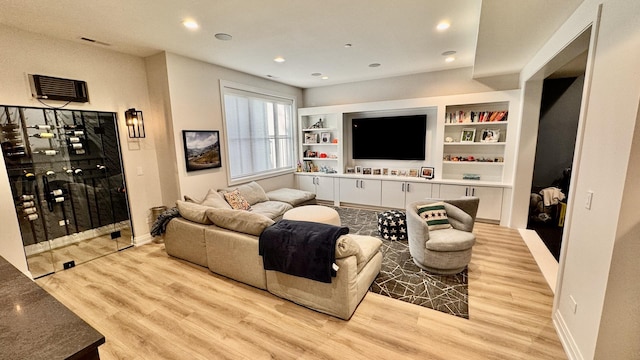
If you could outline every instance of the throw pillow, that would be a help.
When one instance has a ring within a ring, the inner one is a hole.
[[[251,212],[228,209],[221,209],[209,208],[206,212],[207,216],[215,225],[226,229],[258,236],[262,233],[265,228],[275,223],[273,220],[263,215]]]
[[[224,197],[214,190],[210,189],[203,200],[202,200],[200,204],[203,205],[216,208],[220,208],[231,209],[231,207]]]
[[[426,221],[429,230],[447,229],[452,227],[449,222],[446,210],[443,202],[438,202],[425,205],[418,205],[417,210],[418,214]]]
[[[197,223],[202,224],[208,225],[212,223],[206,215],[206,211],[210,207],[203,206],[195,203],[178,200],[176,203],[179,212],[182,217],[186,219]]]
[[[224,194],[225,199],[232,209],[239,210],[251,210],[251,206],[243,196],[239,193],[238,189],[229,192]]]
[[[266,194],[263,188],[257,183],[254,181],[247,184],[244,184],[236,187],[230,188],[219,189],[218,192],[223,195],[237,189],[240,194],[245,198],[250,205],[270,200]]]

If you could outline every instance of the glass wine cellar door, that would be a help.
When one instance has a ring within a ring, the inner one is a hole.
[[[128,247],[132,245],[132,235],[115,113],[107,112],[0,106],[0,121],[2,149],[30,272],[34,278],[40,277]]]

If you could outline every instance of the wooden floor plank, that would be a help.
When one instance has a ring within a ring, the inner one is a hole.
[[[274,296],[266,292],[212,273],[206,269],[168,256],[162,244],[154,243],[112,254],[65,271],[36,280],[40,285],[106,336],[107,342],[99,348],[102,360],[121,359],[344,359],[567,359],[551,321],[553,295],[517,231],[495,225],[478,223],[475,229],[477,241],[469,268],[469,303],[470,319],[464,319],[369,292],[349,322],[310,310]]]

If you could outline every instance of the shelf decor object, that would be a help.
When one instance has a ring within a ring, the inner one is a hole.
[[[428,179],[433,179],[434,177],[434,167],[421,167],[420,177],[422,177]]]
[[[494,143],[499,142],[500,136],[500,130],[498,129],[482,129],[480,142],[485,143]]]
[[[462,131],[460,141],[462,143],[473,143],[475,139],[475,135],[476,129],[474,128],[464,128]]]
[[[145,131],[144,124],[143,115],[142,111],[139,111],[134,108],[131,108],[125,111],[125,119],[128,130],[128,134],[129,138],[145,138]]]

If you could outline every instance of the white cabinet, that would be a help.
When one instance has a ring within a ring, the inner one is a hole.
[[[431,197],[432,195],[432,184],[423,182],[411,182],[389,181],[382,181],[381,188],[381,205],[384,207],[388,207],[402,209],[406,208],[406,205],[412,202]]]
[[[381,180],[354,178],[340,178],[340,202],[344,202],[364,205],[377,206],[381,206]]]
[[[300,175],[296,177],[297,181],[297,185],[299,189],[311,192],[316,194],[316,199],[321,200],[334,201],[334,178],[330,177],[323,176],[309,175]]]
[[[440,185],[439,198],[446,199],[456,199],[465,196],[477,196],[480,200],[477,216],[477,218],[482,219],[500,221],[502,211],[503,189],[499,187],[477,186],[447,185],[444,184]]]

